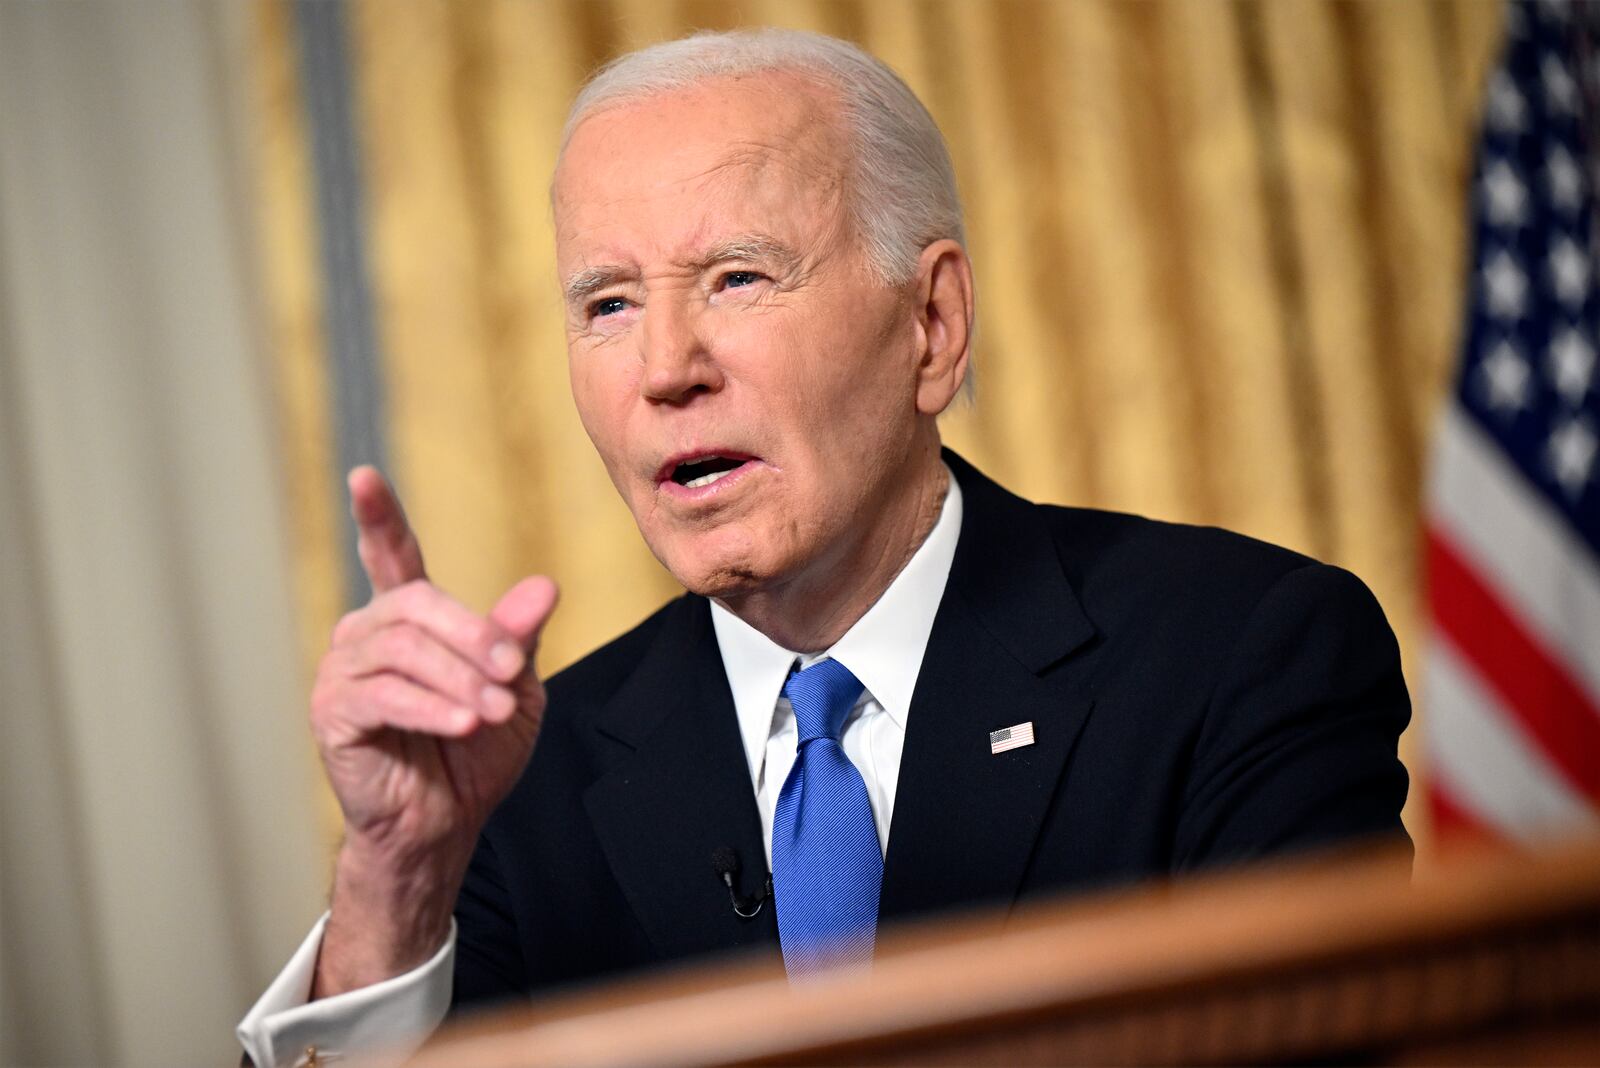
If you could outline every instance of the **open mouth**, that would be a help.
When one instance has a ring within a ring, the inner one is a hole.
[[[669,477],[672,482],[689,489],[696,489],[711,485],[743,466],[749,459],[744,457],[704,456],[681,462],[674,466]]]

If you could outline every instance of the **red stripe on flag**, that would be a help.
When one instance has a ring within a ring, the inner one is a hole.
[[[1493,830],[1482,820],[1458,804],[1448,789],[1444,788],[1436,779],[1430,785],[1428,792],[1429,809],[1432,821],[1432,840],[1437,844],[1456,844],[1466,841],[1502,841],[1501,836]]]
[[[1440,530],[1430,526],[1427,533],[1429,598],[1436,623],[1445,632],[1514,713],[1524,733],[1580,792],[1592,799],[1600,799],[1600,710],[1560,663],[1551,657],[1501,604],[1494,592],[1481,582]]]

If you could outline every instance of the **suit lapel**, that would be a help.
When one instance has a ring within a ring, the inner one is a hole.
[[[944,457],[963,487],[964,514],[961,538],[925,655],[910,709],[880,904],[880,918],[885,921],[954,907],[1011,901],[1017,890],[1074,743],[1092,704],[1074,689],[1061,661],[1095,636],[1062,569],[1053,539],[1032,505],[1009,494],[947,451]],[[988,732],[1028,721],[1034,725],[1035,743],[1000,754],[991,754]]]
[[[770,904],[752,921],[737,919],[711,861],[714,850],[732,847],[742,863],[739,891],[753,895],[761,890],[767,869],[763,836],[733,704],[704,599],[683,599],[647,654],[603,712],[595,729],[626,752],[585,792],[585,805],[623,894],[658,950],[667,958],[776,941],[776,925]]]

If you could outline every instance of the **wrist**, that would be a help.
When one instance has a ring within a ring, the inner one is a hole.
[[[411,971],[433,957],[448,938],[454,903],[465,872],[467,858],[436,854],[397,856],[363,841],[347,841],[341,848],[336,864],[329,919],[324,932],[311,993],[313,1000],[364,987]]]

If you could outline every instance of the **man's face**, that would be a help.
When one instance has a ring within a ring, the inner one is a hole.
[[[595,113],[577,127],[557,172],[554,200],[559,274],[566,293],[570,376],[580,417],[649,546],[687,588],[711,596],[738,596],[799,579],[849,574],[865,558],[894,548],[873,543],[874,532],[911,467],[919,417],[916,400],[919,335],[909,287],[886,287],[870,273],[847,210],[847,139],[829,93],[789,74],[719,80]]]

